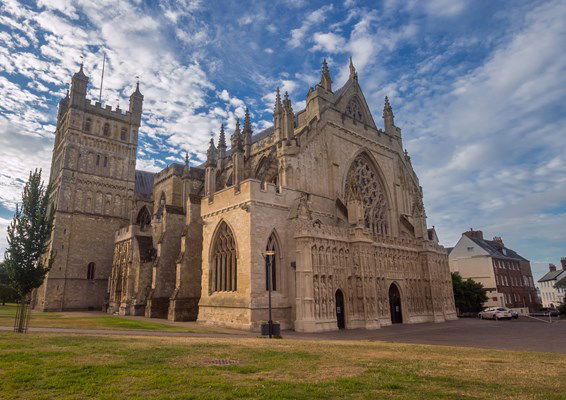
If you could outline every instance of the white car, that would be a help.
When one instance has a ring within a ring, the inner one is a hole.
[[[477,314],[480,319],[491,319],[495,320],[504,319],[511,319],[512,317],[511,311],[509,309],[502,307],[489,307]]]

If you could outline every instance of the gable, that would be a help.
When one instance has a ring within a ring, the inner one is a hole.
[[[355,79],[349,79],[342,88],[335,92],[335,96],[334,107],[340,112],[375,129],[377,129],[376,125],[361,88]]]
[[[476,243],[466,236],[462,235],[460,239],[456,245],[450,253],[449,258],[454,259],[469,258],[481,256],[487,256],[490,254]]]

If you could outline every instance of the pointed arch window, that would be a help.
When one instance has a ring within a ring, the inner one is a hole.
[[[272,233],[269,238],[266,247],[266,252],[274,252],[274,255],[265,255],[265,274],[266,280],[265,284],[266,290],[269,290],[269,281],[268,277],[271,275],[271,290],[276,292],[277,288],[277,258],[280,254],[279,249],[276,238],[274,233]]]
[[[354,160],[347,174],[345,195],[346,193],[346,200],[353,196],[359,196],[363,206],[364,212],[364,221],[365,227],[371,230],[374,235],[385,235],[389,234],[388,219],[388,206],[384,186],[373,163],[366,154],[360,154]]]
[[[105,136],[109,136],[110,132],[110,127],[109,123],[105,123],[103,127],[103,135]]]
[[[136,224],[139,225],[141,230],[143,231],[146,227],[150,225],[151,221],[151,216],[146,206],[143,206],[138,213],[136,220]]]
[[[121,132],[120,137],[122,141],[125,141],[126,140],[126,136],[127,132],[126,128],[121,128]]]
[[[237,261],[235,239],[232,231],[226,223],[222,222],[216,234],[213,244],[212,254],[211,277],[210,283],[211,287],[211,292],[226,292],[237,291]]]
[[[348,103],[345,110],[346,115],[347,115],[354,119],[359,121],[364,122],[364,118],[361,105],[360,102],[357,97],[353,97]]]

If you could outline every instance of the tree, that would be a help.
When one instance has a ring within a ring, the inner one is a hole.
[[[12,302],[16,301],[17,297],[17,293],[9,284],[9,279],[7,274],[5,270],[4,262],[0,262],[0,303],[4,306],[6,302]]]
[[[41,178],[41,170],[37,170],[30,172],[29,179],[23,190],[21,207],[16,207],[15,215],[7,230],[7,237],[8,245],[5,255],[5,269],[10,281],[10,286],[16,290],[22,307],[22,313],[17,312],[17,317],[21,314],[22,319],[26,314],[26,305],[28,297],[33,289],[38,288],[43,282],[54,260],[53,254],[47,259],[43,256],[47,251],[53,224],[53,216],[48,212],[49,204],[50,188],[45,188]]]
[[[455,301],[455,305],[460,313],[473,312],[481,311],[484,302],[488,300],[486,293],[487,291],[482,284],[471,279],[464,280],[457,272],[452,272],[452,279]]]

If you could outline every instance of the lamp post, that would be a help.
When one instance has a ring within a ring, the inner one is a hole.
[[[269,317],[268,324],[269,338],[272,338],[272,334],[273,330],[272,329],[273,325],[272,318],[272,298],[271,293],[272,295],[271,262],[271,257],[275,256],[275,251],[266,251],[262,253],[265,259],[267,268],[266,275],[267,273],[268,295],[268,305]]]

